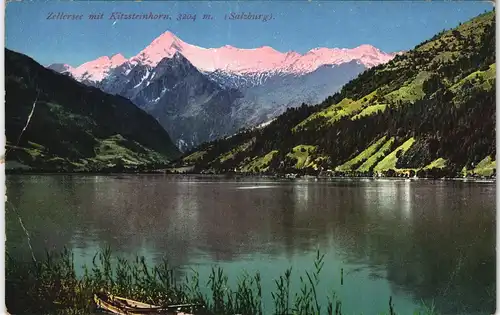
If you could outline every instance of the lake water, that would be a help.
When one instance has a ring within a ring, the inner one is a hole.
[[[208,177],[156,175],[128,176],[8,175],[7,180],[6,233],[8,254],[30,260],[27,239],[11,206],[16,208],[29,232],[36,255],[41,255],[45,249],[61,250],[66,246],[73,250],[77,266],[90,263],[96,250],[110,246],[116,256],[144,255],[153,264],[163,258],[183,270],[194,266],[205,280],[212,265],[222,266],[233,281],[245,270],[251,273],[259,271],[263,280],[264,308],[269,311],[273,306],[269,292],[275,288],[273,281],[290,266],[295,276],[312,270],[316,248],[326,255],[319,291],[331,293],[333,289],[341,299],[344,313],[351,314],[387,312],[389,297],[393,297],[394,309],[401,314],[409,314],[422,303],[433,304],[444,314],[492,314],[495,309],[495,184],[454,181],[352,180],[307,181],[303,180],[276,181],[263,179],[228,179]],[[340,284],[340,268],[344,269],[344,284]],[[300,286],[296,276],[292,285],[295,290]]]

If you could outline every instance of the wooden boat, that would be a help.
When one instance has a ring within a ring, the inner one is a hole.
[[[116,296],[109,294],[102,293],[94,294],[94,300],[97,306],[102,309],[108,312],[115,314],[125,315],[138,314],[159,314],[157,313],[167,314],[166,310],[162,310],[160,306],[153,305]]]
[[[176,314],[187,314],[178,312],[180,308],[197,306],[193,304],[171,305],[163,307],[149,304],[133,300],[104,293],[96,293],[94,296],[94,300],[97,306],[105,311],[115,314],[124,315],[134,315],[157,314],[173,315]]]

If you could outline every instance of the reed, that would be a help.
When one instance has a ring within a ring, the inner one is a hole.
[[[251,275],[246,272],[239,276],[235,288],[230,288],[228,278],[222,268],[214,267],[205,286],[201,281],[199,274],[194,269],[180,284],[176,283],[173,270],[166,260],[154,266],[148,266],[143,256],[131,261],[121,258],[113,258],[110,249],[105,249],[95,255],[91,266],[85,266],[83,277],[76,277],[73,254],[67,249],[58,254],[47,253],[45,259],[23,264],[6,255],[6,305],[10,314],[87,314],[95,312],[93,300],[93,293],[103,290],[113,294],[157,305],[196,303],[202,307],[195,314],[220,315],[233,314],[256,315],[265,314],[262,303],[263,295],[260,274]],[[342,305],[334,291],[324,307],[320,303],[317,289],[321,279],[321,271],[324,265],[324,257],[318,250],[312,272],[307,271],[300,278],[300,289],[291,299],[292,268],[287,269],[275,282],[276,286],[271,294],[274,310],[266,312],[275,315],[299,315],[342,314]],[[437,314],[432,307],[413,313],[425,315]],[[386,314],[396,314],[391,297],[389,301],[389,306]],[[209,293],[203,294],[202,287],[207,288]]]

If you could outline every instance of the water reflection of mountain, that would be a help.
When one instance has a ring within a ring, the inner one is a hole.
[[[422,185],[406,182],[391,182],[379,189],[365,189],[366,210],[370,207],[370,216],[380,217],[370,221],[378,223],[377,230],[368,249],[371,264],[384,266],[387,271],[387,278],[393,285],[395,290],[400,289],[412,293],[416,300],[433,301],[443,314],[473,314],[479,312],[492,313],[495,307],[495,186],[472,185],[468,183],[451,182]]]
[[[187,264],[199,253],[209,254],[214,261],[230,261],[257,253],[291,257],[319,246],[327,252],[335,245],[335,254],[341,255],[346,264],[368,264],[373,271],[373,276],[386,276],[396,290],[410,291],[416,300],[434,298],[439,309],[448,312],[490,310],[494,307],[495,263],[495,186],[448,182],[430,184],[423,182],[388,181],[344,181],[331,183],[311,182],[259,183],[244,181],[211,182],[204,179],[197,181],[161,176],[122,177],[68,176],[9,176],[7,190],[9,201],[20,213],[31,235],[33,247],[39,250],[44,248],[59,249],[69,244],[78,249],[108,245],[118,253],[144,253],[154,259],[166,256],[174,266]],[[7,244],[10,252],[23,252],[25,237],[20,231],[16,216],[6,209]]]

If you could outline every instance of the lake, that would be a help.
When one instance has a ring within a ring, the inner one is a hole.
[[[393,299],[395,310],[402,314],[409,314],[423,303],[434,306],[444,314],[493,314],[495,309],[495,284],[496,194],[495,183],[479,182],[380,179],[298,180],[283,180],[161,175],[116,176],[50,175],[7,175],[6,229],[8,254],[29,261],[31,256],[26,236],[12,207],[18,211],[31,237],[31,243],[36,255],[43,255],[45,250],[62,250],[65,246],[73,250],[79,273],[83,264],[90,265],[97,250],[109,246],[115,256],[131,258],[138,253],[154,264],[164,258],[179,269],[179,278],[192,267],[199,271],[202,279],[207,279],[211,266],[221,266],[233,282],[245,270],[251,273],[259,271],[263,281],[264,307],[269,313],[273,308],[270,292],[275,288],[274,280],[290,266],[294,274],[292,286],[295,291],[300,287],[298,276],[312,270],[317,248],[325,255],[325,264],[321,274],[320,292],[330,293],[334,290],[341,299],[344,314],[388,312],[389,296]],[[341,267],[344,273],[342,285],[339,280]]]

